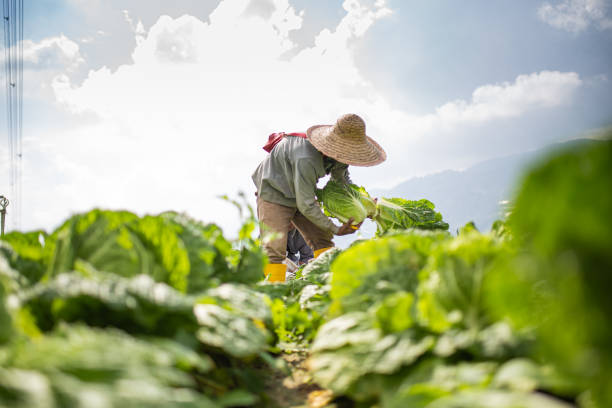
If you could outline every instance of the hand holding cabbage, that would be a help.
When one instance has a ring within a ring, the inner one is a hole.
[[[353,220],[354,219],[350,218],[339,228],[336,234],[336,235],[340,236],[353,234],[354,233],[358,230],[362,223],[360,223],[356,225],[353,224]]]

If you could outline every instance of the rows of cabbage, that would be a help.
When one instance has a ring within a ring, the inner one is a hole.
[[[23,407],[159,407],[163,406],[200,407],[268,406],[261,372],[275,363],[270,351],[276,342],[268,298],[252,288],[262,280],[265,258],[258,244],[251,237],[254,227],[252,215],[244,225],[237,241],[228,241],[216,225],[205,224],[176,213],[140,217],[129,212],[95,210],[73,216],[53,232],[8,233],[0,243],[0,406]]]
[[[332,390],[338,399],[358,407],[604,407],[612,405],[612,349],[610,283],[612,230],[607,220],[612,209],[610,181],[611,143],[603,142],[554,156],[526,177],[510,218],[485,234],[466,226],[456,238],[441,229],[386,232],[376,239],[358,242],[345,251],[332,249],[298,272],[298,279],[283,284],[261,285],[264,256],[251,235],[254,228],[252,213],[236,242],[227,241],[215,225],[205,225],[179,214],[139,217],[129,213],[96,211],[73,217],[53,233],[9,234],[0,250],[0,273],[3,291],[0,312],[0,399],[7,406],[90,406],[93,400],[101,406],[267,406],[269,402],[263,392],[261,366],[272,362],[270,352],[308,350],[311,373],[318,384]]]

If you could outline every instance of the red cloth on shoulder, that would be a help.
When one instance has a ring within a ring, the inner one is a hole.
[[[297,136],[305,139],[307,138],[306,133],[291,133],[279,132],[270,134],[268,138],[268,142],[262,147],[266,152],[270,153],[275,146],[286,136]]]

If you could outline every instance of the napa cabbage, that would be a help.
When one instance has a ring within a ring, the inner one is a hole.
[[[411,228],[448,230],[449,226],[448,223],[444,222],[440,213],[435,211],[435,207],[433,203],[426,199],[422,199],[417,201],[407,200],[400,198],[382,198],[377,200],[376,206],[377,210],[374,219],[377,225],[377,235],[381,235],[388,231],[397,230],[403,230]]]
[[[449,224],[444,222],[440,213],[435,211],[435,206],[431,201],[424,199],[412,201],[401,198],[389,198],[373,199],[364,187],[340,182],[332,179],[327,183],[323,189],[317,189],[318,200],[326,215],[333,217],[344,223],[350,218],[353,218],[354,224],[358,224],[367,218],[373,219],[377,225],[377,236],[382,235],[390,231],[403,230],[412,228],[434,230],[448,230]]]
[[[317,189],[317,197],[326,215],[336,218],[341,222],[345,223],[352,218],[354,224],[358,224],[365,220],[365,218],[374,216],[376,209],[376,203],[368,194],[364,188],[334,180],[330,180],[323,189]]]

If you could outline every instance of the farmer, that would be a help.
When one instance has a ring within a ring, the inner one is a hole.
[[[386,153],[375,141],[366,135],[364,121],[356,114],[347,114],[340,117],[334,125],[320,125],[310,127],[306,133],[278,133],[270,135],[268,143],[263,149],[271,153],[258,166],[252,177],[257,189],[257,214],[261,225],[262,235],[273,232],[269,241],[264,240],[264,250],[271,262],[266,266],[265,273],[270,282],[285,282],[286,265],[282,263],[285,257],[287,241],[287,232],[291,223],[298,229],[314,252],[315,257],[334,245],[332,239],[334,235],[342,236],[354,233],[359,226],[352,226],[352,218],[339,227],[321,211],[315,196],[316,182],[329,173],[333,179],[349,183],[348,165],[363,166],[377,165],[386,159]]]

